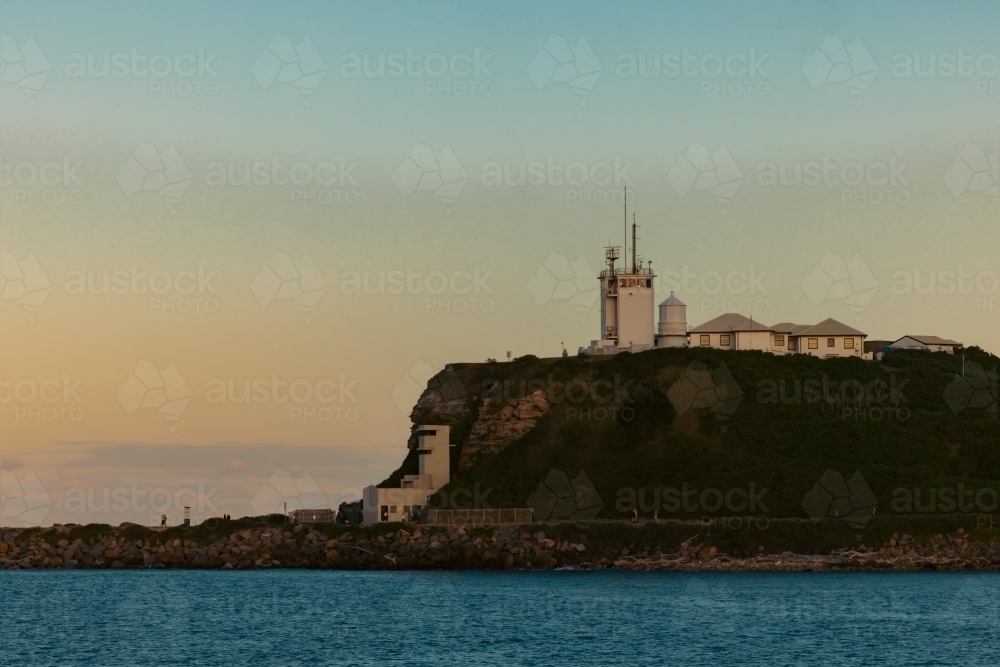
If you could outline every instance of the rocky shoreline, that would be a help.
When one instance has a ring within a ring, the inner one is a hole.
[[[492,527],[390,526],[276,525],[224,522],[211,528],[173,528],[162,532],[128,523],[121,526],[57,526],[51,529],[8,529],[0,534],[0,570],[68,569],[233,569],[284,568],[392,570],[442,569],[514,570],[519,569],[612,569],[646,571],[736,571],[937,570],[1000,569],[1000,544],[975,542],[960,528],[953,534],[937,534],[918,545],[909,534],[896,534],[880,548],[860,546],[832,550],[824,554],[766,553],[763,546],[754,555],[731,554],[705,543],[704,536],[694,536],[674,546],[641,546],[587,536],[585,531],[543,525]]]

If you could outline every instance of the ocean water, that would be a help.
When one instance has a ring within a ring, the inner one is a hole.
[[[600,572],[345,572],[294,570],[226,571],[146,571],[0,572],[0,663],[22,667],[34,665],[311,665],[691,665],[995,665],[1000,659],[1000,575],[989,573],[874,573],[712,574]]]

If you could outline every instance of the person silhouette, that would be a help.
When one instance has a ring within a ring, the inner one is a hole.
[[[164,513],[161,517],[161,522],[160,526],[162,527],[166,527],[167,523],[167,517]]]

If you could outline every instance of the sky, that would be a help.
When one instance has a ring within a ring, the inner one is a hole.
[[[31,515],[9,505],[0,524],[177,520],[186,504],[196,517],[257,514],[282,490],[335,506],[390,473],[404,457],[411,407],[428,377],[448,363],[574,351],[598,336],[597,275],[605,246],[623,241],[623,196],[639,227],[639,252],[657,271],[657,302],[674,290],[686,304],[691,327],[729,311],[767,323],[838,319],[880,340],[925,333],[999,350],[997,151],[1000,85],[996,3],[837,2],[821,3],[498,3],[491,6],[454,2],[148,3],[40,2],[3,4],[0,91],[0,460],[5,498],[31,498]]]

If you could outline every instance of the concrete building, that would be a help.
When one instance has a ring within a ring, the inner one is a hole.
[[[887,345],[891,349],[918,349],[927,351],[953,353],[957,349],[962,347],[961,343],[948,339],[940,338],[935,336],[915,335],[909,335],[901,338]]]
[[[654,297],[653,282],[656,276],[650,267],[643,267],[641,261],[637,261],[634,246],[632,268],[615,268],[615,262],[619,257],[617,247],[608,247],[606,251],[607,268],[601,272],[599,278],[601,285],[601,324],[602,340],[592,342],[599,347],[607,347],[611,342],[620,350],[636,352],[651,348],[654,344]]]
[[[418,475],[404,475],[399,488],[380,488],[373,485],[365,488],[363,492],[363,520],[365,524],[390,521],[402,521],[405,515],[417,514],[426,508],[428,499],[450,481],[450,427],[438,425],[420,425],[417,430],[418,443],[419,471]]]
[[[632,224],[632,259],[630,267],[616,267],[615,263],[620,259],[620,246],[606,246],[606,267],[598,277],[600,281],[600,300],[601,310],[600,339],[591,341],[590,346],[579,348],[579,354],[614,354],[620,351],[639,352],[653,348],[657,342],[654,333],[654,283],[656,276],[650,265],[646,265],[636,252],[636,225]]]

